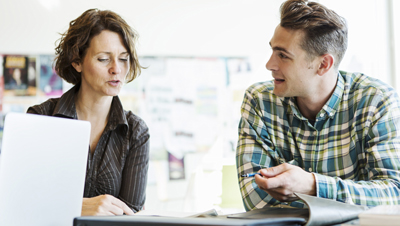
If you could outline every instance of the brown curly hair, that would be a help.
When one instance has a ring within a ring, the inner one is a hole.
[[[119,15],[109,10],[89,9],[76,19],[70,22],[69,28],[62,36],[59,40],[59,44],[55,49],[56,53],[55,64],[55,68],[59,76],[66,81],[75,85],[81,82],[81,74],[75,70],[71,63],[78,63],[82,61],[86,53],[92,38],[100,33],[104,30],[108,30],[119,34],[123,40],[123,43],[130,56],[130,67],[126,77],[126,83],[133,81],[141,72],[142,67],[139,62],[135,47],[135,43],[138,36],[135,30],[130,27]]]
[[[301,46],[308,54],[309,59],[328,53],[330,53],[334,55],[336,59],[334,66],[337,69],[346,52],[348,40],[347,35],[348,31],[345,19],[332,10],[329,9],[323,5],[316,2],[309,2],[306,0],[288,0],[282,4],[280,8],[281,16],[280,26],[290,29],[297,30],[303,30],[305,33]]]

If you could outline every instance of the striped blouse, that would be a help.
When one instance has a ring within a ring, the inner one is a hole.
[[[90,153],[90,149],[88,147],[88,159],[84,193],[84,197],[93,197],[105,194],[109,194],[123,201],[135,212],[141,210],[145,202],[145,193],[149,161],[149,131],[144,121],[130,111],[124,111],[118,96],[114,96],[112,102],[108,122],[100,138],[93,154]],[[77,119],[77,115],[74,100],[80,85],[76,85],[59,98],[53,98],[46,101],[41,104],[30,107],[27,112],[35,114],[46,115],[67,118]]]

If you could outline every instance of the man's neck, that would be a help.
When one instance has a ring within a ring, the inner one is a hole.
[[[312,93],[305,97],[296,97],[297,105],[299,109],[303,116],[310,120],[315,120],[317,115],[330,98],[335,90],[337,82],[337,72],[333,72],[330,75],[325,77],[326,80],[317,87],[316,88],[316,92]]]

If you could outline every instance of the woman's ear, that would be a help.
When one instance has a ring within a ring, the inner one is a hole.
[[[317,71],[317,74],[322,76],[323,75],[327,72],[333,67],[334,67],[334,63],[335,59],[334,59],[333,55],[329,54],[325,54],[321,56],[321,61],[319,67]]]
[[[82,66],[80,62],[72,62],[72,66],[74,67],[77,72],[81,73],[82,71]]]

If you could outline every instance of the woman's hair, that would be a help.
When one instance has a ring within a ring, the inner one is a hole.
[[[309,2],[306,0],[288,0],[282,4],[280,9],[281,13],[281,19],[280,26],[290,29],[304,31],[304,36],[300,45],[308,54],[308,58],[312,59],[317,56],[320,56],[327,53],[331,53],[336,59],[334,66],[337,69],[347,49],[347,25],[345,19],[341,17],[335,12],[316,2]]]
[[[89,9],[76,19],[70,22],[69,28],[62,36],[56,49],[55,68],[59,76],[69,83],[76,84],[80,83],[81,79],[81,74],[75,70],[71,63],[78,63],[82,62],[90,43],[91,39],[102,32],[103,30],[107,30],[118,33],[121,37],[124,45],[128,52],[130,57],[130,66],[125,81],[128,83],[135,79],[141,72],[142,67],[139,62],[135,47],[135,43],[138,36],[135,30],[134,30],[117,14],[111,11],[107,10]]]

